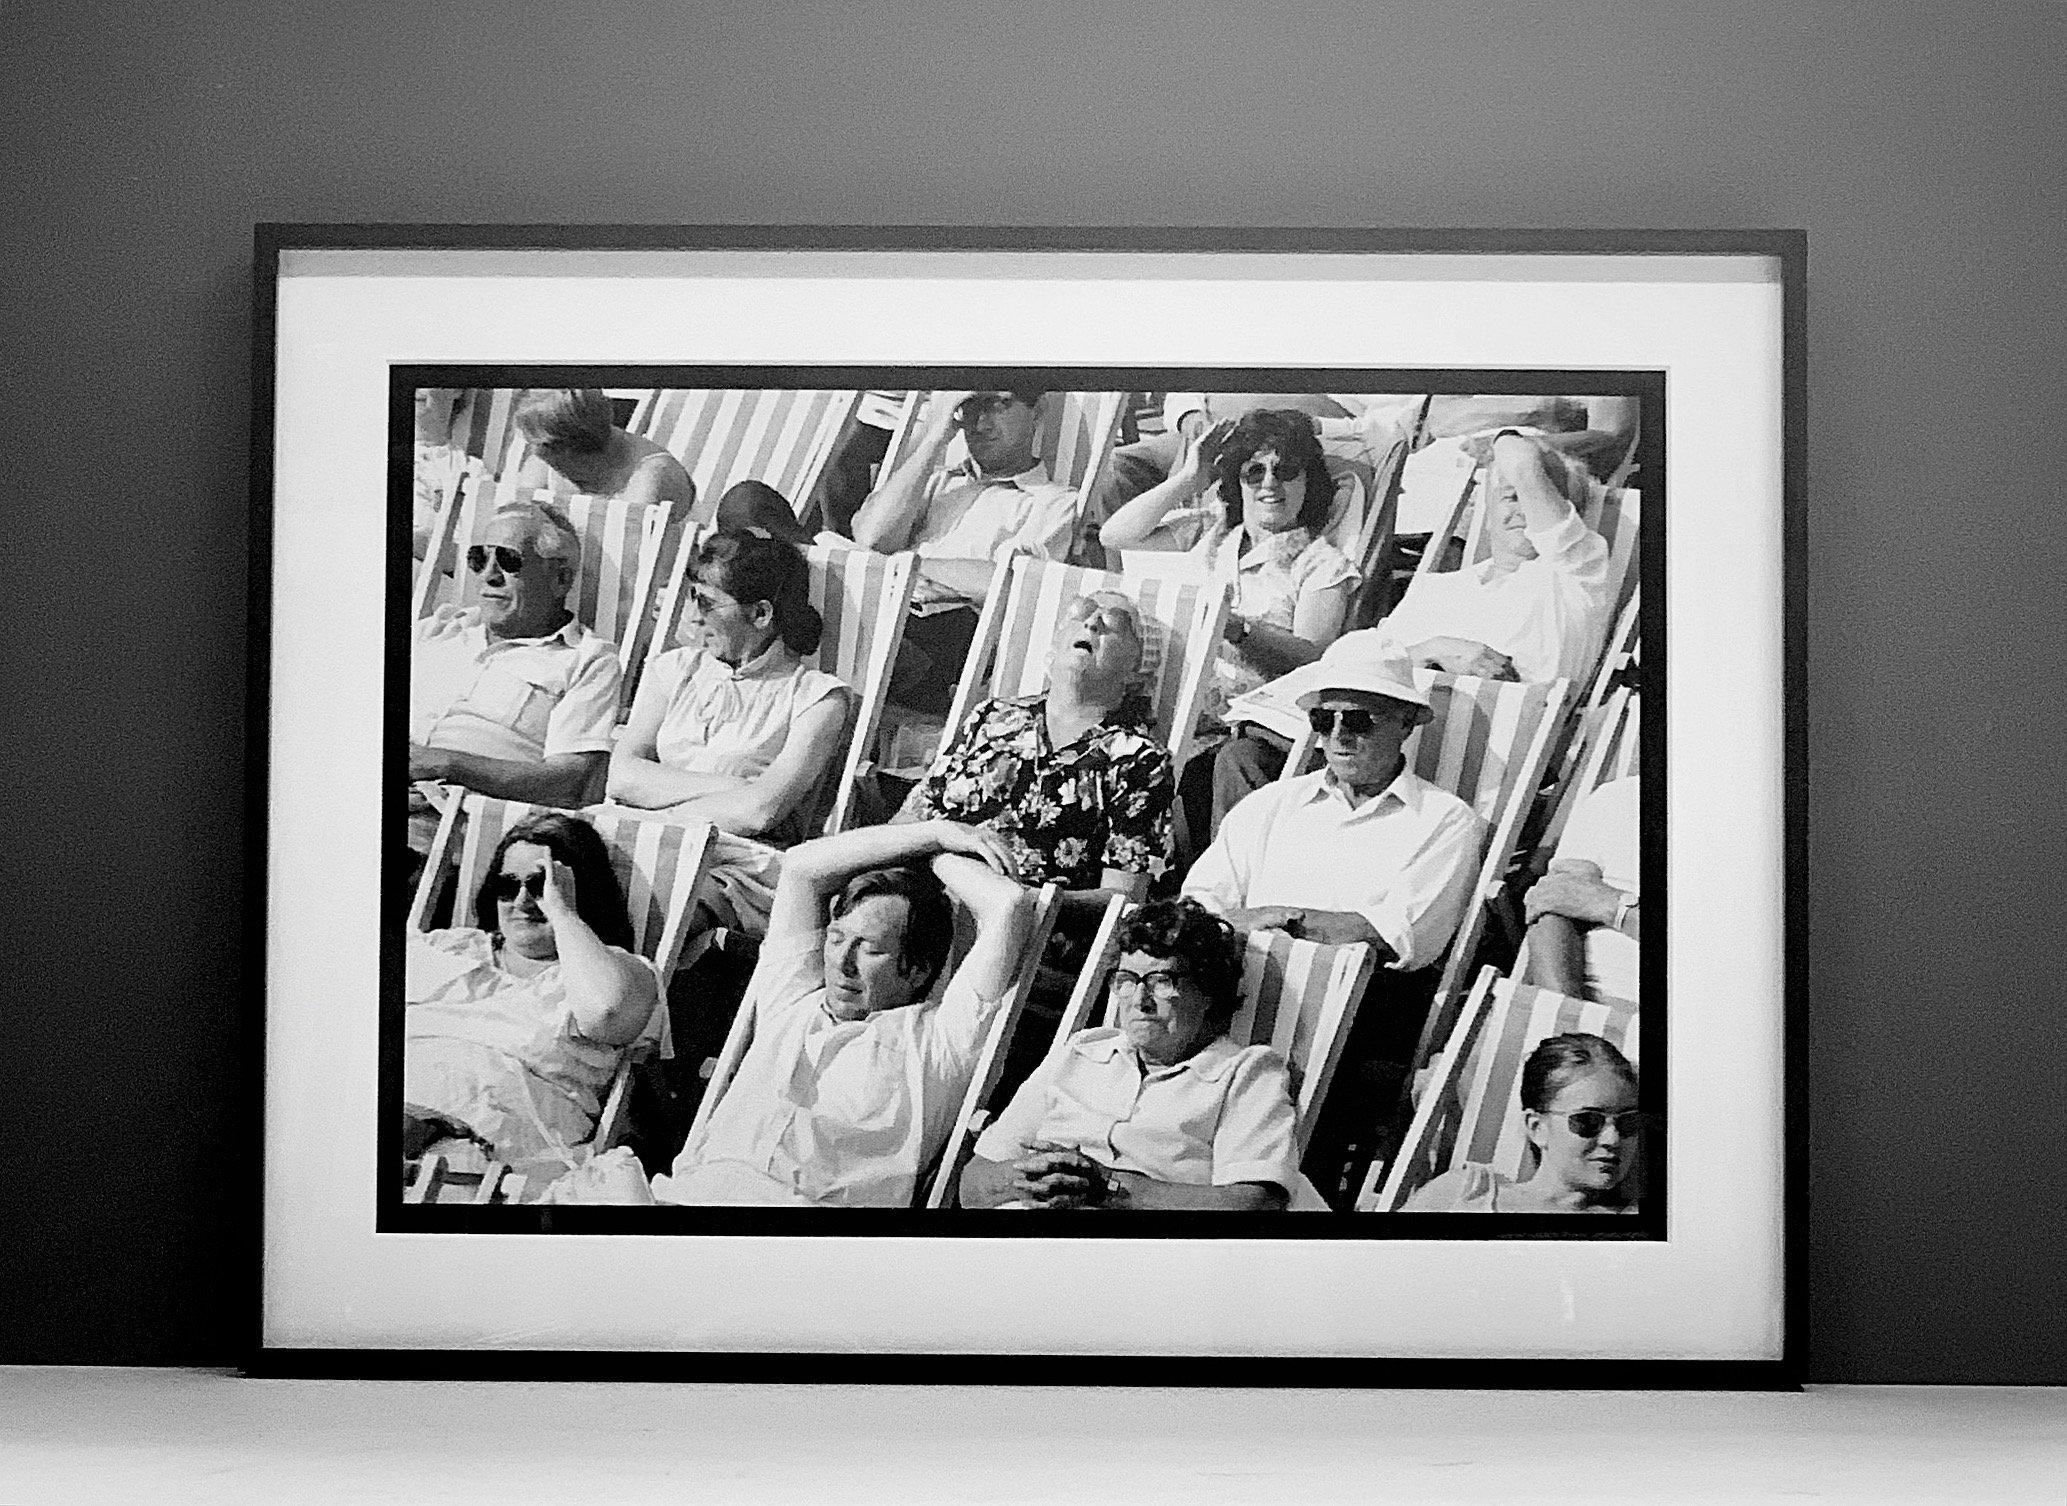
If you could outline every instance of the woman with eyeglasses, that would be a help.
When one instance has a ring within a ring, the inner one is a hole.
[[[763,532],[724,527],[702,544],[690,568],[683,643],[656,658],[638,686],[629,720],[611,755],[607,788],[612,801],[686,820],[707,820],[724,833],[782,847],[805,838],[836,775],[853,703],[845,683],[802,662],[819,647],[824,622],[810,602],[808,564],[793,545]],[[768,855],[742,843],[720,844],[714,876],[718,893],[699,901],[702,922],[764,930],[776,875]]]
[[[498,1159],[517,1167],[565,1160],[563,1153],[588,1140],[624,1051],[646,1029],[659,999],[652,967],[633,953],[631,921],[604,842],[595,829],[571,813],[534,814],[513,827],[499,842],[476,900],[476,926],[412,934],[407,956],[404,1069],[405,1154],[413,1157],[438,1138],[476,1142]]]
[[[1232,928],[1193,901],[1155,901],[1130,913],[1119,931],[1119,961],[1108,988],[1114,1024],[1078,1032],[1047,1056],[980,1139],[958,1182],[962,1206],[1040,1209],[1185,1209],[1274,1211],[1286,1208],[1298,1174],[1295,1116],[1286,1061],[1271,1047],[1235,1044],[1226,1033],[1240,1005],[1243,944]]]
[[[1405,1211],[1568,1213],[1634,1213],[1638,1207],[1626,1189],[1642,1124],[1636,1069],[1612,1043],[1592,1033],[1567,1033],[1541,1041],[1523,1065],[1519,1095],[1528,1141],[1534,1152],[1535,1170],[1517,1182],[1481,1163],[1469,1162],[1430,1181],[1409,1199]]]

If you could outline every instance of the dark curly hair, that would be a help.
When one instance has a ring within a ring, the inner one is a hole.
[[[817,650],[823,636],[823,617],[809,601],[809,571],[804,557],[794,545],[760,529],[721,528],[699,547],[690,571],[696,581],[724,592],[745,606],[766,600],[773,608],[777,636],[794,652],[805,656]]]
[[[1151,901],[1129,912],[1118,930],[1118,947],[1121,954],[1136,952],[1183,962],[1191,978],[1208,1000],[1210,1022],[1223,1031],[1240,1009],[1245,944],[1231,925],[1190,898]]]
[[[1540,1043],[1526,1060],[1521,1074],[1519,1099],[1523,1108],[1542,1113],[1568,1083],[1587,1072],[1604,1069],[1621,1076],[1633,1091],[1639,1086],[1635,1068],[1614,1044],[1595,1034],[1576,1032],[1549,1037]]]
[[[1297,524],[1317,534],[1326,527],[1333,506],[1334,487],[1312,418],[1297,409],[1258,409],[1244,414],[1214,457],[1214,470],[1229,529],[1242,523],[1241,469],[1256,455],[1273,450],[1281,462],[1301,466],[1306,480],[1304,499]]]
[[[575,885],[575,909],[581,920],[606,944],[633,951],[633,933],[623,889],[612,866],[609,850],[597,830],[577,816],[557,810],[532,814],[516,824],[499,841],[475,898],[476,921],[482,928],[499,935],[497,904],[491,892],[508,848],[521,842],[545,847],[556,860],[572,869]]]

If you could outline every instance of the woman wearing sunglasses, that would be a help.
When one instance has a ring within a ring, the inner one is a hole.
[[[824,623],[809,599],[808,566],[795,546],[761,531],[725,527],[702,544],[691,566],[681,645],[657,657],[639,684],[629,720],[611,755],[607,793],[616,803],[711,823],[724,833],[786,847],[808,835],[818,796],[830,791],[851,713],[852,694],[840,679],[803,663],[819,646]],[[776,875],[770,854],[742,843],[720,843],[714,875],[717,892],[699,901],[701,922],[764,931]]]
[[[1191,900],[1156,901],[1131,912],[1119,931],[1120,956],[1108,988],[1115,1024],[1078,1032],[1043,1061],[979,1140],[958,1185],[963,1206],[1041,1209],[1197,1209],[1270,1212],[1286,1208],[1297,1176],[1296,1124],[1286,1063],[1270,1046],[1237,1046],[1226,1033],[1239,1007],[1244,946],[1231,927]]]
[[[1540,1042],[1523,1066],[1519,1097],[1528,1141],[1534,1152],[1535,1170],[1517,1182],[1480,1163],[1469,1162],[1430,1181],[1410,1198],[1405,1211],[1569,1213],[1634,1213],[1637,1201],[1626,1190],[1642,1123],[1636,1069],[1613,1044],[1596,1035],[1570,1032]]]
[[[561,1153],[590,1139],[601,1104],[626,1047],[646,1029],[659,999],[652,967],[634,954],[628,910],[605,845],[593,827],[570,813],[548,812],[527,817],[501,838],[476,899],[475,926],[412,935],[407,958],[404,1066],[405,1153],[413,1157],[438,1138],[472,1141],[513,1166],[565,1160]]]

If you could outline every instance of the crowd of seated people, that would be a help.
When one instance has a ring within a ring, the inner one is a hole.
[[[1389,1020],[1421,1006],[1473,896],[1489,828],[1467,803],[1414,773],[1405,750],[1431,710],[1416,669],[1500,679],[1583,678],[1598,655],[1614,593],[1606,546],[1581,516],[1589,461],[1628,438],[1565,412],[1561,434],[1592,434],[1591,449],[1527,425],[1481,435],[1488,558],[1420,576],[1377,628],[1342,632],[1359,569],[1323,535],[1350,482],[1321,439],[1381,446],[1426,430],[1435,403],[1407,398],[1350,411],[1318,394],[1200,394],[1165,404],[1170,429],[1101,474],[1102,549],[1179,552],[1231,594],[1192,760],[1176,768],[1145,693],[1176,644],[1126,590],[1094,589],[1065,610],[1038,695],[978,699],[883,825],[817,835],[857,717],[856,689],[808,664],[827,628],[809,600],[808,520],[762,481],[733,485],[686,569],[685,630],[647,664],[627,707],[615,649],[569,609],[582,539],[551,502],[517,502],[490,515],[462,553],[472,604],[438,609],[415,626],[411,664],[411,846],[420,853],[455,790],[559,808],[505,841],[480,900],[481,929],[412,936],[406,1078],[411,1147],[443,1135],[530,1164],[583,1144],[626,1048],[655,1014],[653,970],[630,952],[622,898],[580,809],[602,801],[719,833],[692,922],[764,937],[745,1000],[752,1028],[694,1130],[655,1165],[614,1177],[610,1201],[907,1207],[937,1165],[994,1019],[1022,980],[1035,887],[1064,890],[987,1128],[954,1186],[967,1207],[1284,1209],[1301,1174],[1288,1065],[1274,1050],[1228,1037],[1249,936],[1369,947]],[[1078,486],[1048,473],[1034,443],[1044,408],[1067,395],[1031,389],[930,394],[909,442],[851,518],[854,546],[917,554],[917,584],[887,694],[922,712],[949,705],[998,564],[1016,555],[1066,562],[1082,538]],[[1635,998],[1635,781],[1591,794],[1525,906],[1531,979],[1579,997]],[[529,393],[515,409],[531,458],[576,487],[694,498],[680,459],[610,423],[599,392]],[[1563,1105],[1585,1082],[1539,1081],[1523,1103],[1547,1166],[1607,1165],[1600,1143],[1565,1154],[1578,1115],[1633,1125],[1634,1077],[1623,1062],[1629,1103]],[[1284,740],[1224,715],[1234,697],[1297,671],[1321,766],[1281,778]],[[1130,900],[1109,985],[1114,1021],[1058,1039],[1056,1025],[1108,900]],[[1305,1160],[1333,1190],[1351,1122],[1391,1108],[1335,1094]],[[1445,1207],[1534,1208],[1547,1182],[1422,1189]],[[1398,1028],[1352,1039],[1344,1057],[1402,1051]],[[949,965],[957,914],[967,950]]]

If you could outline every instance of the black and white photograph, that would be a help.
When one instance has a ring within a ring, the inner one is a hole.
[[[1467,1238],[1576,1214],[1569,1237],[1664,1233],[1661,1093],[1640,1089],[1641,1002],[1642,904],[1642,467],[1661,477],[1662,379],[1616,372],[1602,391],[1487,392],[1502,372],[1440,372],[1444,391],[1373,390],[1374,372],[1312,373],[1362,391],[1084,390],[1051,370],[921,373],[958,382],[810,387],[676,386],[408,385],[408,489],[391,488],[392,527],[407,515],[410,588],[388,606],[407,638],[407,807],[392,820],[387,945],[405,950],[402,998],[383,1001],[398,1142],[384,1227],[458,1230],[482,1206],[784,1209],[762,1228],[802,1232],[795,1210],[1066,1211],[1072,1218],[984,1220],[984,1232],[1112,1237],[1115,1212],[1244,1215],[1151,1227],[1281,1235],[1280,1212],[1346,1215],[1295,1232],[1426,1237],[1429,1214],[1502,1214],[1450,1227]],[[651,1232],[758,1226],[669,1215]]]
[[[963,249],[879,232],[647,233],[278,230],[261,280],[261,361],[275,395],[254,461],[273,527],[253,574],[270,604],[264,1114],[269,1349],[1333,1356],[1777,1365],[1784,1351],[1787,1146],[1783,917],[1784,244],[1423,254],[1356,236],[1248,250],[1170,234],[1077,249],[1022,235]],[[1186,1295],[1173,1306],[1132,1303],[1123,1273],[1149,1259]],[[622,1309],[580,1297],[630,1279],[647,1295]]]

